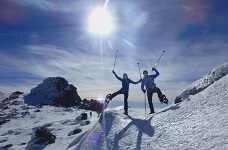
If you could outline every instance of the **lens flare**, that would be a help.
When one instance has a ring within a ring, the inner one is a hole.
[[[113,28],[113,25],[111,16],[108,11],[104,8],[99,7],[95,9],[91,14],[89,19],[89,23],[90,31],[94,33],[102,35],[110,33]]]
[[[95,150],[96,148],[98,143],[100,142],[101,138],[99,134],[95,132],[94,132],[90,134],[89,137],[89,143]]]

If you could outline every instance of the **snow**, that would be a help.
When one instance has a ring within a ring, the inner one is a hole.
[[[187,98],[191,95],[193,95],[201,91],[209,86],[224,76],[228,74],[228,62],[226,63],[216,67],[206,75],[202,78],[196,81],[190,85],[179,94],[178,97],[182,100],[189,99]]]
[[[18,114],[11,117],[9,122],[0,125],[0,148],[8,144],[14,144],[10,149],[24,150],[25,149],[48,149],[62,150],[66,149],[71,150],[97,150],[106,149],[110,150],[119,149],[127,149],[131,150],[138,149],[147,150],[170,149],[188,149],[192,150],[199,149],[228,149],[228,98],[228,75],[226,75],[228,71],[228,63],[212,69],[212,72],[183,90],[180,95],[194,87],[200,88],[205,87],[196,93],[187,95],[181,103],[170,105],[155,114],[144,117],[144,112],[134,109],[129,109],[129,116],[123,114],[123,106],[106,110],[106,117],[102,124],[98,123],[97,115],[94,111],[91,117],[88,115],[88,120],[80,120],[80,114],[84,112],[90,113],[89,111],[79,110],[76,108],[65,108],[61,107],[45,106],[41,108],[24,104],[22,96],[16,99],[6,101],[9,108],[0,110],[0,114],[7,113],[11,113],[14,109]],[[57,137],[55,143],[48,145],[34,145],[34,130],[39,127],[45,127]],[[4,94],[0,93],[0,102],[11,94]],[[77,128],[83,129],[79,134],[71,134]],[[85,121],[90,121],[90,124],[86,125]],[[15,100],[23,103],[15,103]],[[206,78],[209,80],[204,82]]]

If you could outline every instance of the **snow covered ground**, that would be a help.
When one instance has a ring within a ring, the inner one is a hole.
[[[190,96],[188,100],[176,105],[171,105],[155,115],[148,116],[144,121],[142,113],[138,113],[131,109],[128,116],[123,115],[119,109],[113,110],[109,110],[107,113],[109,120],[103,125],[98,124],[85,136],[87,140],[80,141],[76,149],[141,149],[151,150],[154,149],[193,149],[191,150],[200,149],[204,150],[207,149],[228,149],[228,96],[228,75],[213,84],[203,91],[193,96]],[[89,137],[94,134],[98,136],[95,141]]]
[[[98,119],[95,112],[86,120],[91,122],[87,126],[84,120],[80,120],[80,114],[85,111],[74,108],[67,108],[47,106],[40,108],[34,106],[30,106],[23,103],[23,96],[15,99],[21,103],[15,103],[15,100],[8,101],[9,108],[0,109],[0,114],[9,114],[16,111],[18,113],[11,117],[9,122],[0,125],[0,148],[9,144],[13,144],[9,149],[15,150],[32,149],[48,149],[62,150],[66,149],[73,150],[99,150],[103,149],[112,150],[120,149],[122,150],[127,149],[131,150],[140,149],[144,150],[183,149],[188,149],[192,150],[199,149],[228,149],[228,75],[225,75],[218,80],[213,80],[213,82],[203,90],[193,95],[188,95],[182,103],[172,104],[155,114],[144,117],[144,112],[137,109],[130,109],[128,116],[124,115],[122,106],[112,109],[107,109],[106,114],[106,118],[102,124],[98,123]],[[57,137],[55,143],[47,145],[33,145],[33,137],[35,129],[39,127],[45,127]],[[83,129],[80,134],[72,134],[72,131],[77,128]],[[0,93],[0,99],[1,101],[10,95]],[[202,87],[200,80],[193,84]],[[223,72],[228,70],[224,69],[227,63],[222,66]],[[221,71],[221,66],[215,72]]]

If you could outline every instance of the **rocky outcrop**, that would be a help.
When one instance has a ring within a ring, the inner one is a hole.
[[[77,88],[71,84],[68,84],[68,81],[65,79],[61,77],[50,77],[42,81],[44,82],[40,84],[35,88],[33,88],[29,94],[25,96],[25,103],[32,105],[41,105],[39,104],[46,105],[63,106],[65,107],[78,106],[80,105],[82,100],[81,99],[77,92]]]
[[[17,91],[15,92],[14,92],[9,96],[9,100],[15,99],[20,97],[18,96],[24,94],[23,92]]]
[[[202,91],[211,85],[215,82],[222,78],[228,74],[228,62],[226,63],[225,63],[216,67],[213,69],[206,75],[202,78],[196,81],[189,86],[180,93],[176,98],[174,102],[174,103],[178,103],[186,99],[191,95],[194,95]]]

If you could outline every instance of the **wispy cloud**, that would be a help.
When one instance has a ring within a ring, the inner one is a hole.
[[[75,83],[83,94],[85,89],[87,94],[89,91],[94,91],[90,94],[88,94],[88,97],[93,94],[95,94],[98,89],[105,91],[106,87],[102,84],[105,82],[102,76],[106,76],[106,72],[99,69],[102,65],[99,59],[97,55],[88,57],[87,53],[82,52],[72,53],[61,47],[50,45],[29,45],[27,46],[23,46],[22,49],[28,51],[22,57],[18,56],[0,55],[0,65],[3,70],[0,73],[8,71],[6,70],[11,70],[10,74],[14,74],[14,78],[17,78],[17,72],[22,72],[25,74],[30,74],[35,76],[39,78],[53,77],[58,76],[62,76],[69,80],[70,83]],[[34,88],[29,86],[26,88]],[[99,61],[92,61],[98,59]],[[29,91],[28,89],[25,91]]]
[[[25,6],[29,7],[33,7],[45,10],[54,11],[58,10],[56,9],[57,7],[55,4],[49,1],[45,0],[19,0],[21,1],[15,0],[9,0],[9,1]]]
[[[47,77],[54,76],[62,76],[77,87],[79,94],[84,98],[93,98],[104,97],[107,93],[111,93],[117,90],[121,87],[121,83],[115,78],[111,72],[113,66],[116,50],[119,50],[115,70],[119,76],[126,72],[131,80],[137,81],[139,77],[138,67],[137,63],[140,63],[141,71],[146,70],[151,70],[163,50],[166,51],[156,68],[160,71],[160,75],[156,80],[157,86],[172,100],[184,88],[207,73],[214,67],[228,61],[227,44],[227,21],[222,17],[226,16],[217,15],[211,8],[206,16],[194,22],[190,22],[185,20],[180,12],[184,10],[190,13],[194,5],[189,6],[187,2],[179,3],[179,1],[166,2],[160,1],[151,1],[120,1],[109,1],[106,9],[110,9],[115,16],[117,29],[111,34],[103,37],[102,39],[98,36],[92,35],[88,32],[82,33],[81,29],[87,28],[80,23],[76,24],[70,22],[66,24],[72,24],[69,30],[65,28],[49,28],[41,35],[39,32],[35,38],[39,37],[39,41],[32,42],[29,44],[18,44],[20,48],[16,50],[6,49],[0,51],[0,79],[0,91],[8,90],[13,86],[17,88],[21,87],[27,91]],[[85,1],[70,1],[67,3],[63,1],[49,0],[10,0],[10,1],[27,7],[38,8],[41,12],[46,11],[51,11],[50,13],[70,11],[75,12],[80,10],[88,13],[94,3]],[[129,100],[136,101],[141,101],[143,98],[143,94],[140,89],[140,85],[131,85]],[[79,32],[70,33],[75,27]],[[76,21],[84,21],[81,17]],[[116,98],[122,100],[122,95]],[[17,81],[10,80],[18,77]],[[36,42],[41,44],[35,44]]]

